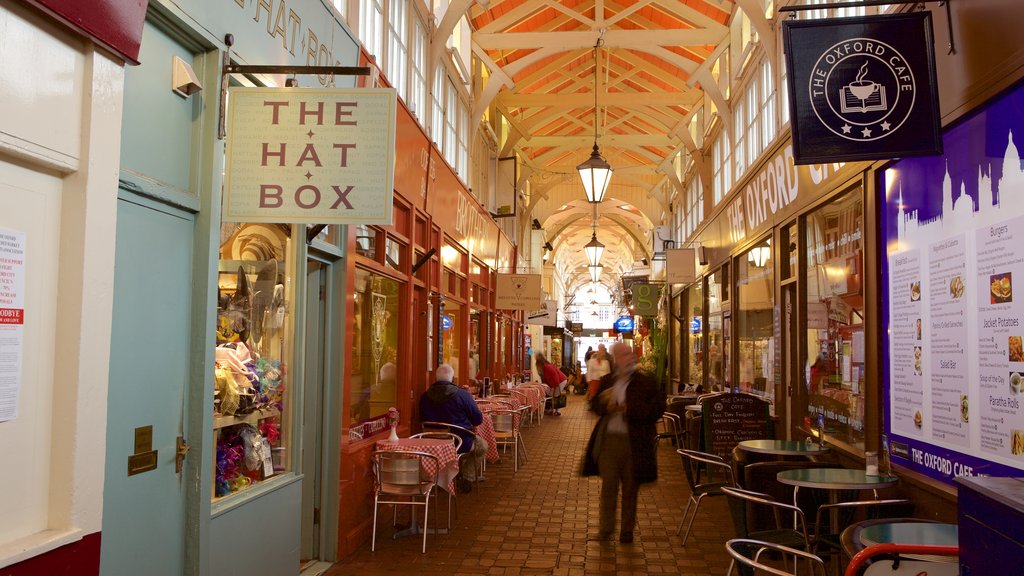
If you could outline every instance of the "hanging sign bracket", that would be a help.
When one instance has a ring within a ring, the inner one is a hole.
[[[360,76],[371,76],[371,68],[367,66],[310,66],[288,65],[239,65],[231,63],[231,48],[234,43],[233,34],[226,34],[224,40],[226,48],[223,54],[222,65],[222,76],[220,98],[218,139],[223,140],[226,136],[226,105],[230,74],[284,74],[291,75],[304,74],[327,75]]]

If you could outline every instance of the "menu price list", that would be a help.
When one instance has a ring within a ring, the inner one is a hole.
[[[922,309],[921,258],[920,251],[915,249],[895,254],[890,257],[891,285],[890,311],[891,327],[890,363],[892,387],[891,391],[892,429],[904,434],[920,436],[924,421],[922,411],[924,394],[923,389],[924,345],[922,330]]]
[[[978,320],[979,406],[977,412],[980,419],[980,446],[983,451],[1004,456],[1024,458],[1024,420],[1020,408],[1020,396],[1024,374],[1024,308],[1019,297],[1015,297],[1014,280],[1024,279],[1024,234],[1019,233],[1024,225],[1024,216],[976,230],[978,298]],[[966,418],[969,410],[965,402],[963,409]]]
[[[970,439],[968,421],[968,356],[964,337],[967,316],[966,237],[962,234],[932,244],[928,250],[928,298],[929,302],[928,361],[931,391],[930,413],[931,423],[931,436],[959,446],[968,446]]]

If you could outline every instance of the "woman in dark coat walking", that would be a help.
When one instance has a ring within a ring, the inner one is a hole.
[[[601,378],[597,395],[591,403],[591,410],[600,416],[588,442],[582,470],[584,476],[600,475],[602,482],[600,501],[600,525],[598,539],[608,540],[614,530],[619,487],[622,491],[622,510],[619,537],[621,543],[632,543],[636,518],[637,498],[640,485],[657,480],[656,435],[656,424],[664,412],[666,405],[664,392],[653,378],[635,371],[636,357],[630,344],[619,342],[610,347],[616,370]]]

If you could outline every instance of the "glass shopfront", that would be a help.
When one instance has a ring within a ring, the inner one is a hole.
[[[748,250],[735,261],[737,301],[736,327],[738,374],[738,384],[741,390],[769,398],[773,400],[775,395],[774,378],[775,339],[774,334],[774,261],[770,239],[766,239]]]
[[[224,223],[219,259],[214,408],[215,470],[213,498],[222,498],[242,491],[293,468],[292,441],[290,431],[292,412],[291,383],[288,378],[293,346],[293,287],[292,229],[289,225]]]
[[[699,281],[687,289],[685,301],[689,325],[685,333],[687,344],[687,373],[685,377],[688,386],[694,388],[700,385],[704,385],[704,370],[705,350],[703,334],[704,315],[703,288],[703,281]]]
[[[454,380],[456,384],[463,384],[460,368],[460,361],[462,353],[462,324],[460,320],[461,306],[457,301],[445,300],[440,320],[442,333],[442,362],[451,365],[455,373]]]
[[[731,389],[730,358],[729,348],[730,344],[730,316],[727,302],[729,293],[728,286],[728,268],[724,267],[707,277],[707,301],[708,311],[706,336],[707,334],[708,375],[704,390],[710,392]]]
[[[400,311],[405,304],[400,300],[401,284],[391,278],[360,268],[356,266],[352,331],[354,343],[350,366],[350,419],[355,430],[358,423],[384,415],[389,408],[396,405],[396,378],[401,357],[398,353]]]
[[[794,414],[803,415],[803,428],[808,429],[818,413],[826,414],[826,433],[833,438],[859,448],[864,449],[864,408],[865,346],[864,334],[863,259],[864,206],[862,187],[857,187],[805,216],[806,272],[803,283],[806,287],[806,338],[804,387],[795,397]]]

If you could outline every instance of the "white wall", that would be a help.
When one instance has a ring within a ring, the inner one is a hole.
[[[0,567],[10,565],[101,530],[101,520],[116,200],[123,79],[123,65],[19,3],[0,3],[0,158],[0,227],[26,233],[25,325],[18,417],[0,425]]]

